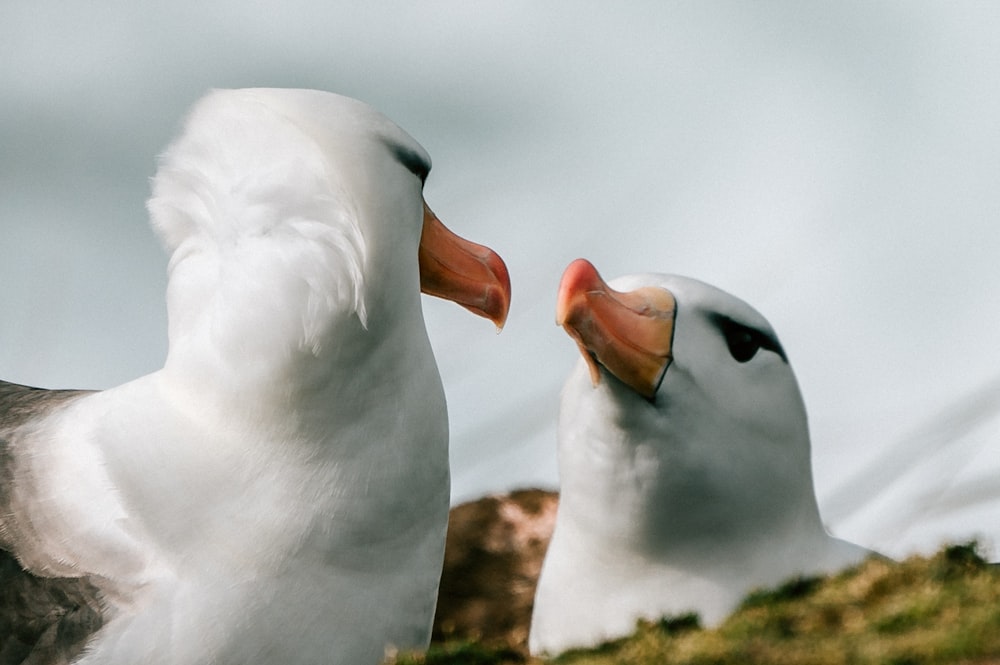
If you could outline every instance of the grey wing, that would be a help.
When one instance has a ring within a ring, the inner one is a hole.
[[[85,578],[43,578],[27,573],[10,553],[0,550],[0,665],[28,664],[37,665],[51,665],[69,663],[82,651],[88,639],[101,627],[103,620],[97,589]]]
[[[7,529],[11,512],[14,445],[20,430],[34,419],[87,393],[83,391],[47,390],[0,382],[0,665],[51,665],[68,663],[82,651],[89,637],[99,629],[103,622],[98,590],[85,578],[53,578],[36,576],[25,570],[11,551],[13,534]]]

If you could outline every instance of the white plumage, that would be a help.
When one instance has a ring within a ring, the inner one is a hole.
[[[106,621],[77,662],[89,664],[186,663],[378,663],[387,647],[420,648],[428,642],[443,551],[449,496],[446,405],[421,313],[420,286],[503,323],[510,286],[499,256],[448,233],[421,199],[430,159],[419,145],[393,123],[363,103],[322,91],[253,89],[211,92],[195,106],[180,137],[163,155],[149,204],[153,225],[171,253],[168,294],[169,350],[164,369],[116,388],[97,393],[49,394],[6,384],[0,396],[1,544],[37,575],[87,577],[103,594]]]
[[[867,551],[829,536],[822,526],[813,490],[806,415],[795,377],[768,322],[747,304],[704,283],[678,276],[645,274],[619,278],[608,287],[589,263],[580,259],[567,268],[560,287],[558,320],[581,346],[584,356],[564,386],[559,421],[560,502],[555,530],[538,584],[529,644],[534,653],[557,653],[572,647],[588,646],[632,632],[637,620],[696,611],[707,624],[718,623],[754,587],[773,585],[793,576],[833,570],[861,560]]]

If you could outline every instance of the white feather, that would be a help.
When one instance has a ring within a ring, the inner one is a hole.
[[[392,144],[423,156],[423,148],[392,123],[362,103],[328,93],[293,90],[213,91],[194,108],[179,139],[164,154],[149,204],[153,224],[171,254],[168,296],[170,349],[164,369],[108,391],[85,395],[22,424],[10,435],[11,511],[2,535],[25,564],[41,574],[89,575],[106,595],[109,619],[78,663],[107,665],[149,663],[380,663],[386,647],[422,648],[429,638],[444,543],[449,494],[446,414],[443,390],[423,324],[417,258],[423,216],[422,183],[394,154]]]

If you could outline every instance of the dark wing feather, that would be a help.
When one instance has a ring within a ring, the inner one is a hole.
[[[67,664],[81,652],[87,641],[103,624],[97,589],[85,578],[41,578],[24,571],[18,562],[10,553],[0,550],[0,665],[28,664],[37,665]]]
[[[12,552],[0,548],[0,665],[48,665],[67,664],[82,651],[88,638],[96,632],[103,623],[98,591],[86,578],[47,578],[37,576],[25,571]],[[88,391],[47,390],[0,382],[0,547],[12,547],[5,529],[5,519],[10,513],[10,494],[13,483],[13,444],[23,424],[84,394]]]

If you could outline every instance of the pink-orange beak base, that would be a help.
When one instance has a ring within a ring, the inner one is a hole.
[[[588,365],[594,385],[600,382],[600,365],[647,399],[652,399],[672,359],[672,344],[676,304],[673,294],[660,287],[644,287],[630,292],[619,292],[610,288],[590,262],[584,259],[577,259],[565,269],[558,291],[556,320],[577,343]]]
[[[487,247],[470,242],[453,233],[442,223],[425,203],[423,227],[419,250],[421,292],[450,300],[477,314],[493,321],[499,331],[506,321],[509,309],[511,292],[509,274],[505,264],[498,254]]]

